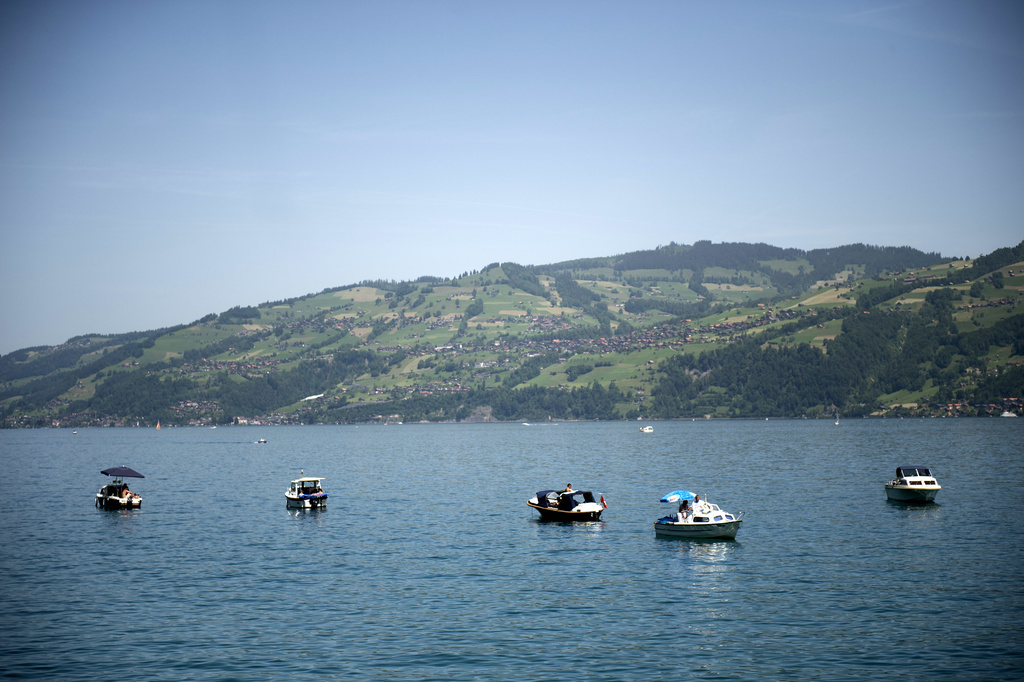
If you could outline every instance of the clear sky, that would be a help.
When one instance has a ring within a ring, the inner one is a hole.
[[[0,5],[0,354],[28,346],[58,344],[77,334],[136,331],[190,322],[214,311],[302,295],[363,280],[459,275],[496,261],[541,264],[702,240],[759,242],[808,249],[860,242],[974,256],[1024,240],[1024,2],[912,2],[522,1],[168,1],[11,0]]]

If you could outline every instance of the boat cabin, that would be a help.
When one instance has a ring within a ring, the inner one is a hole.
[[[720,510],[713,510],[710,515],[693,516],[692,523],[717,523],[733,521],[737,518],[733,514],[724,512]]]
[[[291,481],[290,492],[297,495],[311,495],[324,492],[320,484],[321,478],[306,477]]]
[[[689,519],[689,523],[715,523],[728,522],[736,520],[736,516],[730,513],[721,510],[717,504],[704,503],[704,510],[695,514]],[[665,517],[671,522],[676,517]]]
[[[936,485],[936,481],[932,477],[929,468],[920,466],[902,466],[896,468],[896,479],[900,485]],[[930,480],[911,480],[909,479],[926,478]]]
[[[591,491],[572,491],[568,492],[552,490],[538,491],[536,497],[538,503],[537,507],[558,509],[566,511],[570,511],[581,504],[586,503],[597,503]]]
[[[115,479],[114,481],[102,487],[100,493],[105,496],[116,497],[120,498],[124,495],[124,491],[130,487],[120,479]]]

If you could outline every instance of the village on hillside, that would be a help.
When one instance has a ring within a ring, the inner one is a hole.
[[[921,255],[912,267],[871,273],[871,264],[840,263],[817,279],[807,273],[811,261],[773,262],[771,268],[618,268],[590,262],[532,268],[498,263],[454,279],[362,283],[290,300],[236,308],[184,325],[122,338],[78,337],[60,346],[14,353],[2,359],[0,390],[3,426],[149,426],[159,420],[168,425],[273,424],[395,420],[450,421],[495,417],[482,393],[511,390],[556,391],[589,407],[559,407],[549,418],[673,418],[820,417],[835,411],[861,417],[914,416],[949,417],[1021,413],[1021,390],[1011,379],[1023,362],[1020,326],[1024,311],[1024,267],[1016,247],[991,268],[986,260],[930,262]],[[760,374],[759,363],[791,375],[780,386],[798,397],[774,402],[730,375],[745,362],[750,376]],[[922,353],[880,345],[871,367],[856,357],[872,334],[925,345]],[[666,253],[650,253],[640,265],[665,265]],[[680,265],[693,255],[681,248],[674,252]],[[1010,382],[1005,395],[990,393],[1001,382]],[[793,366],[821,363],[813,372]]]

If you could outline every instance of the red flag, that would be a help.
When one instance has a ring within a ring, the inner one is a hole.
[[[605,509],[609,508],[608,507],[607,503],[605,501],[603,494],[600,497],[601,504],[602,504]]]

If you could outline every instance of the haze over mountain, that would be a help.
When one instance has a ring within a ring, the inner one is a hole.
[[[1024,25],[1022,4],[1003,0],[777,2],[448,2],[200,2],[0,2],[0,289],[0,355],[27,346],[57,344],[85,329],[108,334],[162,327],[248,302],[298,296],[345,282],[447,277],[495,260],[531,265],[708,239],[816,249],[857,242],[974,257],[1019,241],[1024,210]]]

